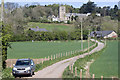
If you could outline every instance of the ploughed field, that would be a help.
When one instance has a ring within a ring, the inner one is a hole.
[[[118,77],[118,41],[107,41],[107,46],[105,50],[103,51],[102,52],[100,56],[96,59],[94,63],[91,64],[90,71],[91,74],[95,74],[96,77],[99,78],[102,76],[107,78],[110,77]]]
[[[81,49],[81,41],[50,41],[52,42],[44,41],[36,41],[34,42],[10,42],[12,48],[8,48],[8,52],[7,50],[8,54],[8,59],[12,59],[25,58],[33,58],[31,59],[43,58],[53,55],[61,53],[64,53],[72,51],[79,50]],[[88,43],[87,41],[83,41],[84,47],[84,49],[88,47]],[[91,45],[95,44],[91,42],[90,46]]]

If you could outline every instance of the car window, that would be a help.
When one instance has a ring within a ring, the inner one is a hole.
[[[28,60],[19,60],[21,61],[17,61],[16,64],[17,65],[30,65],[30,61]]]

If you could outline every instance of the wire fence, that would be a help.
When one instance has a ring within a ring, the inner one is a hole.
[[[47,61],[52,60],[66,56],[69,56],[74,54],[77,53],[81,52],[82,50],[78,49],[80,50],[68,51],[70,52],[59,53],[49,56],[48,56],[44,58],[37,59],[33,59],[33,60],[35,64],[39,64],[42,63],[43,65],[44,61]],[[7,67],[11,67],[12,69],[13,65],[14,64],[15,64],[17,60],[18,59],[7,59],[6,62]],[[91,48],[94,48],[92,47],[96,46],[96,44],[93,45],[88,48],[85,48],[83,51],[84,52]]]

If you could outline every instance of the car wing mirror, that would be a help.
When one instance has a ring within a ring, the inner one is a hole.
[[[31,63],[31,67],[32,66],[35,64]]]

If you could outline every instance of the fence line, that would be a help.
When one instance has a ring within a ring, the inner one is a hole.
[[[61,53],[59,53],[55,55],[56,54],[52,55],[51,56],[51,58],[49,55],[48,58],[46,56],[43,60],[43,58],[39,59],[35,59],[37,60],[33,59],[36,65],[37,64],[42,63],[43,65],[44,61],[47,61],[59,58],[60,57],[62,57],[72,55],[78,52],[81,52],[81,50],[75,50],[73,51],[66,52],[64,53],[59,54]],[[13,64],[15,64],[16,60],[17,59],[13,60],[15,59],[9,61],[9,60],[6,61],[7,65],[7,67],[13,67]],[[89,47],[90,48],[91,48],[95,46],[95,44]],[[83,50],[86,51],[89,49],[87,48],[85,49]],[[53,58],[52,56],[53,56],[55,57]]]
[[[92,80],[95,80],[95,74],[92,74],[92,76],[88,76],[88,72],[86,70],[85,77],[81,77],[83,76],[83,70],[81,68],[78,76],[77,67],[75,67],[75,71],[73,71],[73,65],[75,64],[69,65],[69,69],[71,73],[74,74],[75,77],[79,77],[80,79],[81,80],[83,79],[81,78],[87,78],[85,79],[90,78],[92,78]],[[99,77],[101,78],[101,80],[105,79],[102,77],[104,76]],[[116,78],[112,77],[110,78],[113,80]],[[117,78],[116,80],[118,80]],[[73,73],[73,72],[74,72],[75,73]]]

